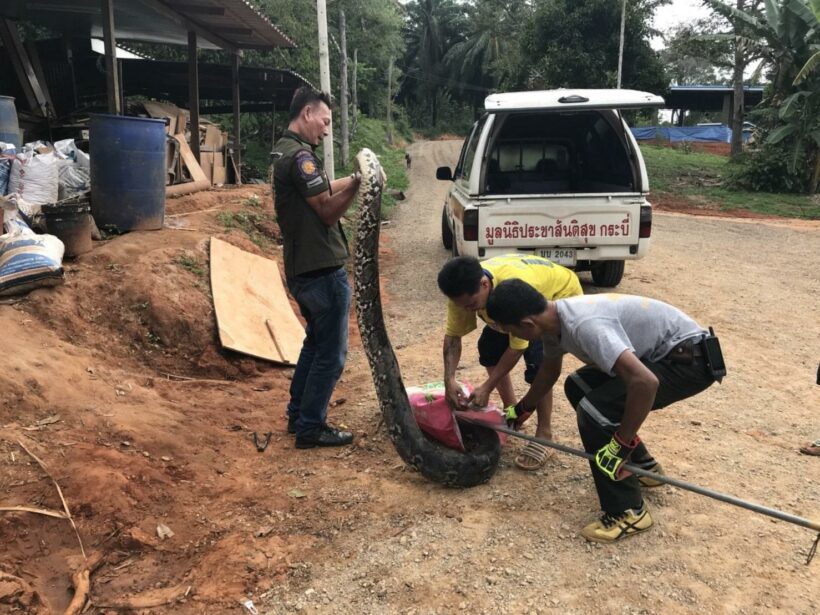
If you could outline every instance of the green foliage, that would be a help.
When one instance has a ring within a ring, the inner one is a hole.
[[[820,79],[814,58],[820,47],[820,20],[816,0],[810,5],[808,0],[766,0],[763,15],[751,10],[741,11],[721,4],[718,0],[705,0],[713,9],[744,28],[749,36],[754,36],[770,72],[771,85],[757,115],[764,120],[758,125],[766,137],[762,150],[743,159],[748,169],[737,174],[736,182],[755,183],[761,182],[765,185],[789,185],[789,189],[815,193],[820,183]],[[768,160],[778,168],[785,152],[789,152],[783,178],[777,179],[769,170],[762,179],[755,175]],[[802,179],[802,185],[795,185]]]
[[[718,35],[719,26],[714,19],[703,19],[676,28],[665,35],[665,46],[660,54],[672,83],[679,85],[702,84],[728,84],[729,80],[718,76],[715,70],[731,70],[733,61],[732,46],[734,40]]]
[[[742,154],[732,166],[728,175],[729,185],[738,188],[752,191],[794,193],[804,192],[809,179],[809,167],[805,160],[803,152],[799,152],[797,160],[794,159],[794,152],[781,146],[775,145],[765,145],[765,147]],[[798,163],[792,168],[792,162]]]
[[[382,217],[388,217],[396,203],[395,198],[389,194],[389,190],[405,191],[409,186],[409,182],[406,171],[404,153],[404,148],[390,146],[387,142],[385,124],[379,120],[375,120],[365,117],[360,117],[358,130],[351,144],[351,161],[346,167],[336,166],[336,177],[342,177],[353,172],[352,159],[359,150],[366,147],[372,150],[377,156],[388,178],[387,186],[382,198]],[[349,218],[354,218],[355,205],[350,211]]]
[[[429,115],[429,120],[422,126],[437,126],[441,92],[449,85],[450,81],[444,59],[449,49],[463,40],[466,27],[466,17],[465,8],[454,0],[412,0],[406,4],[407,18],[405,24],[406,53],[400,65],[405,75],[403,86],[399,93],[398,99],[403,102],[409,101],[424,107]]]
[[[242,201],[244,209],[238,212],[226,211],[217,212],[217,220],[227,229],[237,229],[247,234],[256,245],[263,249],[269,247],[271,243],[271,236],[273,225],[276,221],[275,214],[264,212],[257,198],[249,198]]]
[[[652,194],[669,193],[689,201],[693,207],[716,208],[722,210],[745,210],[771,215],[811,219],[820,219],[820,202],[809,196],[783,193],[791,190],[779,192],[771,187],[755,187],[748,183],[738,182],[738,176],[747,166],[747,160],[737,163],[724,156],[694,151],[687,153],[668,147],[641,145],[641,150],[646,163]],[[781,160],[755,161],[758,174],[770,173],[773,180],[783,177],[786,162],[783,154]],[[770,172],[769,165],[774,167]]]
[[[591,88],[616,87],[617,79],[621,4],[610,0],[587,0],[583,3],[572,0],[542,0],[536,3],[534,18],[524,28],[522,40],[524,63],[521,67],[520,80],[531,89],[563,87],[582,87]],[[658,92],[665,92],[668,80],[658,56],[649,45],[650,28],[649,22],[656,7],[665,2],[654,0],[635,0],[627,4],[622,87]]]
[[[452,82],[452,87],[463,99],[472,103],[474,109],[481,106],[487,93],[495,89],[504,89],[505,85],[512,86],[521,61],[521,49],[518,39],[523,24],[532,19],[532,7],[526,0],[476,0],[465,5],[467,16],[464,39],[452,46],[443,58]]]

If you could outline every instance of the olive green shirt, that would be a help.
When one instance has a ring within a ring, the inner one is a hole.
[[[340,223],[327,226],[305,199],[330,190],[330,185],[322,163],[314,154],[314,147],[294,132],[287,129],[272,150],[273,170],[274,204],[283,239],[285,274],[289,278],[318,270],[342,266],[349,256],[347,240]]]

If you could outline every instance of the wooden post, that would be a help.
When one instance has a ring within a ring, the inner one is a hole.
[[[191,133],[190,144],[191,149],[197,162],[201,163],[199,124],[200,119],[199,108],[199,88],[197,54],[197,35],[195,31],[188,30],[188,37],[189,86],[189,98],[190,126]]]
[[[232,80],[233,102],[234,145],[234,151],[233,156],[236,167],[235,169],[236,177],[236,184],[241,186],[241,145],[240,122],[240,101],[239,78],[239,54],[235,52],[232,56]]]
[[[116,39],[114,27],[114,0],[101,0],[103,24],[107,91],[108,105],[108,109],[110,113],[118,115],[122,113],[122,101],[120,95],[118,63],[116,57]]]
[[[342,166],[346,167],[349,156],[348,101],[347,59],[346,34],[346,23],[344,10],[340,8],[339,15],[339,25],[340,31],[341,53],[340,104],[340,121],[341,143],[340,153]]]
[[[357,73],[358,63],[357,58],[359,49],[355,48],[353,54],[352,94],[352,133],[355,134],[357,128],[358,116],[358,103],[357,80]]]
[[[387,115],[386,119],[387,125],[387,141],[390,145],[393,143],[392,124],[392,95],[391,91],[392,81],[393,60],[392,56],[389,60],[387,82]]]
[[[327,23],[326,4],[325,0],[317,0],[317,13],[318,29],[320,84],[321,90],[329,95],[331,94]],[[323,141],[324,163],[326,173],[330,181],[335,180],[334,163],[333,138],[333,126],[331,121],[329,128],[329,136],[325,137]]]

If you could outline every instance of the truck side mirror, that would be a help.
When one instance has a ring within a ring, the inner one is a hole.
[[[443,166],[437,168],[436,173],[436,180],[451,181],[452,179],[452,172],[450,168],[451,167]]]

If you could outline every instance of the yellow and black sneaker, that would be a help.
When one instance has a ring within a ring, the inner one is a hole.
[[[647,530],[654,524],[645,503],[637,509],[628,509],[622,513],[615,515],[604,513],[599,519],[583,528],[580,534],[587,540],[600,543],[611,543],[628,536]]]
[[[646,476],[638,476],[638,480],[641,486],[645,488],[655,488],[664,485],[665,483]],[[642,469],[652,472],[661,476],[666,476],[663,468],[659,462],[657,462],[653,465]]]

